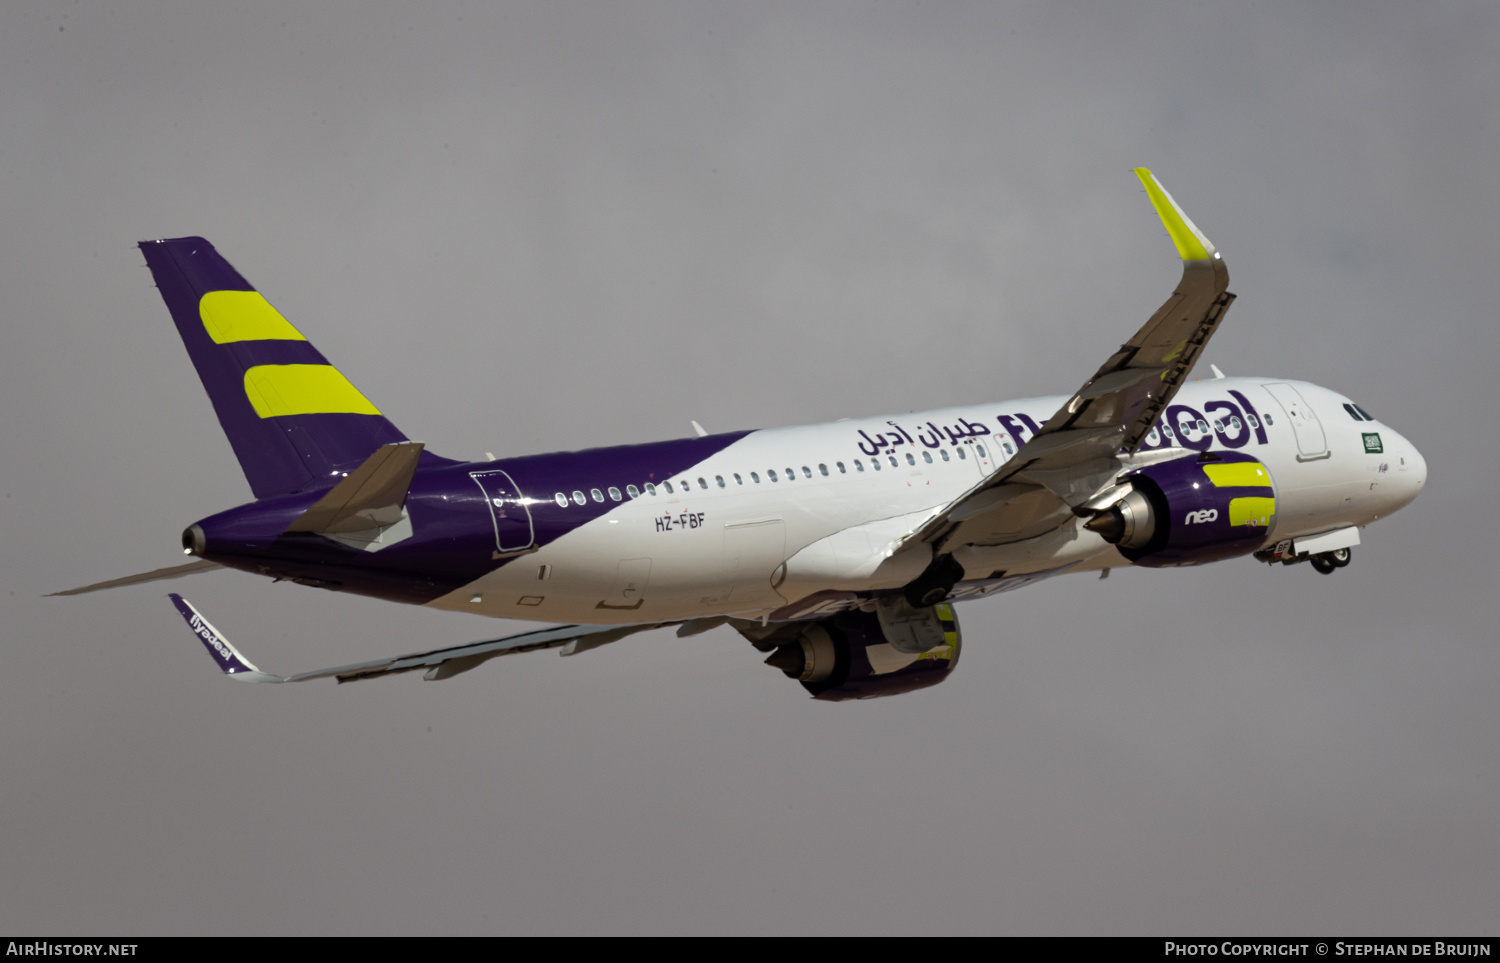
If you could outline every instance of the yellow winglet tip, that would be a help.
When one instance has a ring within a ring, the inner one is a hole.
[[[1193,223],[1149,169],[1142,167],[1133,169],[1144,186],[1153,206],[1173,241],[1182,260],[1187,261],[1207,260],[1218,256],[1214,245]]]

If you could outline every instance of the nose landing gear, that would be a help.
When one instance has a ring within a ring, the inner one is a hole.
[[[1321,574],[1329,574],[1338,568],[1346,567],[1351,562],[1351,550],[1347,547],[1309,556],[1309,560],[1313,568]]]

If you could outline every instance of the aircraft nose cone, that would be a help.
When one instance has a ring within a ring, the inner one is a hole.
[[[1424,486],[1427,476],[1427,463],[1419,451],[1413,446],[1409,446],[1407,457],[1409,463],[1408,470],[1413,489],[1412,498]]]
[[[1390,510],[1394,510],[1407,504],[1415,499],[1424,486],[1427,476],[1427,463],[1421,453],[1405,437],[1395,436],[1398,443],[1395,447],[1396,462],[1391,466],[1394,470],[1394,493],[1398,501]]]

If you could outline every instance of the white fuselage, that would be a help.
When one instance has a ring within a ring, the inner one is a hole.
[[[916,555],[888,557],[900,539],[976,485],[1012,456],[1068,398],[1060,396],[751,432],[667,482],[623,500],[605,515],[429,604],[503,618],[605,624],[683,620],[721,615],[759,618],[817,594],[898,589],[920,573],[928,558]],[[1346,397],[1312,384],[1272,379],[1226,378],[1191,382],[1180,389],[1169,410],[1178,424],[1199,412],[1210,429],[1168,439],[1154,431],[1147,446],[1235,448],[1264,462],[1274,479],[1277,510],[1265,543],[1371,523],[1412,501],[1425,480],[1426,464],[1413,445],[1379,421],[1356,420]],[[966,577],[1094,570],[1132,564],[1101,538],[1070,521],[1051,535],[970,551],[963,560]],[[1255,429],[1248,408],[1259,414]]]

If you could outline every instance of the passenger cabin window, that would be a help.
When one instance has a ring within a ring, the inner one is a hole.
[[[950,457],[948,451],[945,449],[939,449],[939,453],[942,460],[946,462],[950,461]]]
[[[1255,415],[1251,414],[1247,414],[1246,419],[1251,428],[1259,428],[1259,423]]]
[[[574,491],[572,494],[572,498],[575,504],[581,506],[586,503],[586,499],[584,495],[581,491]]]
[[[794,480],[796,476],[794,468],[788,467],[785,472],[785,476],[787,480]]]
[[[863,462],[859,459],[854,459],[853,463],[856,471],[861,473],[865,470]]]
[[[807,466],[803,466],[802,471],[805,477],[810,479],[812,475],[811,469]]]
[[[751,472],[750,476],[753,483],[760,484],[760,478],[757,472]]]
[[[673,485],[670,481],[666,481],[663,486],[666,492],[666,493],[670,494],[674,493]]]
[[[631,484],[627,485],[626,492],[629,497],[633,499],[639,497],[640,492],[636,485]]]
[[[914,466],[916,462],[914,455],[908,452],[905,456],[906,460],[908,464]]]
[[[607,491],[609,496],[612,501],[618,502],[622,500],[622,495],[620,490],[616,487],[611,486]]]
[[[734,473],[733,477],[737,485],[743,485],[744,483],[742,478],[739,473]]]
[[[1014,454],[1014,450],[1009,442],[1002,442],[1002,446],[1007,456]]]
[[[697,480],[699,488],[705,490],[709,487],[706,481],[703,477],[699,477]],[[720,479],[720,483],[722,486],[722,479]]]
[[[644,489],[650,496],[655,496],[657,492],[655,485],[652,483],[645,483]]]
[[[1154,426],[1148,433],[1147,438],[1147,443],[1153,445],[1157,443],[1160,437],[1157,430]],[[1007,450],[1010,448],[1007,445]]]
[[[882,470],[882,467],[879,458],[872,458],[871,463],[870,463],[873,470],[878,472]]]
[[[824,476],[829,476],[829,471],[827,465],[820,463],[818,466],[819,472]]]
[[[1268,426],[1274,425],[1273,419],[1270,413],[1268,413],[1262,417],[1264,422]]]
[[[716,483],[719,488],[725,488],[726,484],[723,476],[715,476]]]
[[[889,455],[888,458],[889,462],[892,467],[898,467],[899,463],[895,455]]]
[[[561,507],[566,507],[568,504],[568,497],[563,493],[559,492],[554,495],[555,502]]]
[[[773,469],[769,469],[767,474],[770,481],[774,483],[778,481],[778,477],[777,472]]]
[[[931,453],[928,451],[923,451],[922,455],[925,462],[929,464],[933,464],[933,459]]]
[[[1162,427],[1162,431],[1166,438],[1170,440],[1175,438],[1173,431],[1169,426],[1163,425]]]
[[[988,457],[985,449],[982,444],[977,444],[976,448],[978,455],[982,458]]]
[[[966,456],[965,451],[961,446],[955,450],[960,460],[966,460]]]
[[[840,461],[835,463],[838,471],[842,474],[848,473],[844,463]]]
[[[601,503],[604,501],[604,497],[602,493],[599,489],[591,489],[590,493],[593,499],[597,503]]]

